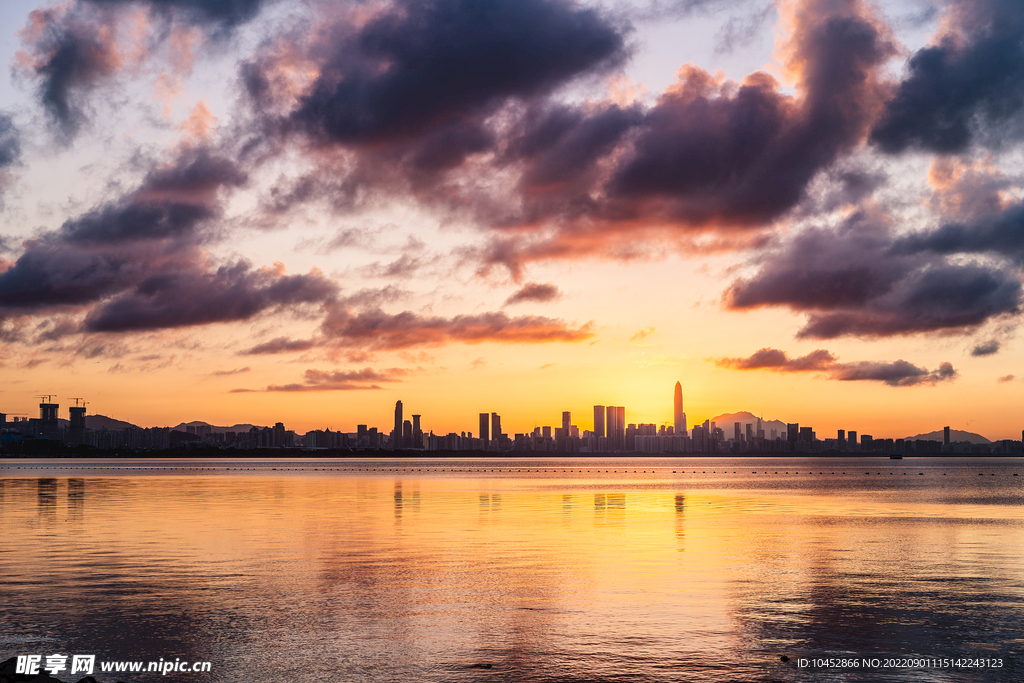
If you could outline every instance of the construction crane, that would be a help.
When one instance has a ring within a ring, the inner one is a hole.
[[[35,398],[46,399],[46,403],[50,403],[53,395],[36,395]]]
[[[83,398],[79,397],[68,397],[68,400],[75,400],[75,405],[77,408],[80,404],[82,408],[89,404]],[[79,403],[81,400],[81,404]]]

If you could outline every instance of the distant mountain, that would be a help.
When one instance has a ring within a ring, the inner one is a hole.
[[[236,432],[248,432],[254,425],[247,423],[230,426],[217,426],[201,421],[193,421],[189,422],[183,422],[171,429],[177,431],[185,432],[187,427],[192,427],[207,426],[211,428],[211,432],[215,433]]]
[[[966,441],[975,444],[989,444],[993,442],[978,434],[964,431],[950,429],[950,438],[951,442],[962,442]],[[924,440],[943,441],[944,437],[943,429],[929,433],[919,434],[915,436],[905,437],[905,440]]]
[[[716,423],[716,427],[723,429],[726,438],[731,438],[734,434],[734,426],[736,422],[740,423],[741,433],[746,434],[745,424],[750,424],[756,435],[757,423],[757,417],[752,413],[744,411],[736,413],[719,415],[709,420]],[[778,420],[762,420],[762,425],[766,438],[771,438],[771,430],[777,430],[779,436],[786,436],[787,424]]]
[[[108,430],[118,430],[136,426],[131,423],[101,415],[86,415],[85,419],[87,428],[97,430],[104,428]],[[69,420],[60,417],[59,423],[64,426],[69,425]]]

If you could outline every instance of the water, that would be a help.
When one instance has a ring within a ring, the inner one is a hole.
[[[1020,459],[705,459],[189,461],[0,460],[0,661],[16,654],[95,654],[98,661],[210,661],[210,673],[95,673],[100,681],[631,681],[1008,681],[1024,679],[1024,462]],[[1002,660],[1001,668],[959,668],[944,664],[885,669],[886,658]],[[798,666],[800,659],[854,659],[860,666],[828,669]]]

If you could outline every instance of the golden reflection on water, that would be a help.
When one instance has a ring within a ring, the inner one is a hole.
[[[185,655],[214,662],[215,680],[565,680],[676,679],[719,680],[726,674],[747,680],[799,680],[799,672],[778,662],[781,653],[827,656],[840,652],[940,655],[959,644],[965,647],[1009,650],[1022,640],[1017,618],[1023,599],[1024,519],[1019,484],[958,491],[964,503],[949,504],[950,490],[921,485],[837,490],[825,479],[798,490],[698,487],[664,478],[653,484],[637,478],[452,476],[397,472],[377,475],[88,476],[0,479],[0,582],[10,618],[0,634],[5,650],[63,648],[118,659]]]

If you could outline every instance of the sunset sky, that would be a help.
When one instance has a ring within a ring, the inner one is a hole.
[[[626,422],[669,422],[674,383],[681,380],[689,423],[740,410],[813,427],[821,439],[842,428],[894,439],[949,426],[996,438],[1021,438],[1024,356],[1020,333],[1024,247],[1024,17],[1018,0],[778,0],[650,0],[573,3],[556,0],[63,0],[5,0],[0,6],[0,52],[7,66],[0,94],[0,413],[36,416],[39,394],[52,394],[67,418],[68,397],[86,397],[90,411],[152,427],[194,420],[353,430],[358,422],[389,430],[396,399],[435,433],[475,430],[478,412],[498,412],[509,434],[558,423],[565,409],[581,429],[591,429],[593,404],[626,406]]]

